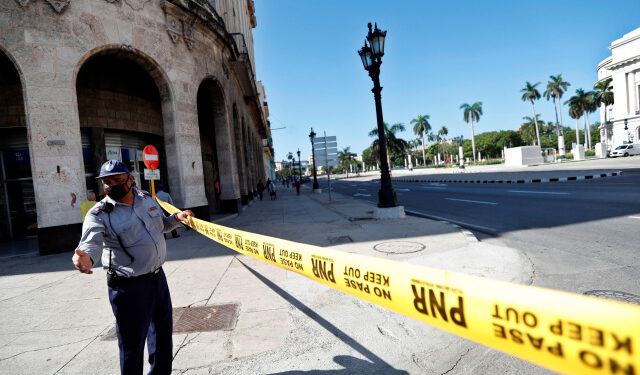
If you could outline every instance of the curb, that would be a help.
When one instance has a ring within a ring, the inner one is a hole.
[[[395,178],[391,181],[402,182],[415,182],[419,183],[423,182],[428,183],[466,183],[489,184],[495,183],[502,184],[520,184],[537,183],[562,182],[580,180],[596,179],[608,177],[620,176],[623,172],[621,171],[590,175],[548,178],[528,179],[512,179],[490,180],[486,180],[482,179],[478,180],[452,179],[411,179]]]

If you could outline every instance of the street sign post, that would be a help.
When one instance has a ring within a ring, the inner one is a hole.
[[[143,161],[146,167],[150,170],[157,170],[159,163],[159,155],[157,149],[152,145],[147,145],[143,150]],[[156,179],[147,178],[147,173],[145,169],[145,179],[150,180],[151,182],[151,192],[154,199],[155,199],[155,191],[154,180]],[[157,172],[158,178],[159,180],[159,169]]]
[[[338,166],[337,155],[337,140],[336,136],[326,136],[326,132],[324,132],[324,137],[314,137],[313,148],[316,153],[316,163],[325,165],[327,172],[328,183],[329,199],[332,200],[331,194],[330,171],[330,167]]]

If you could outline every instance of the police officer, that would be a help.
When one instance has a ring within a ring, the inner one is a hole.
[[[120,161],[110,160],[102,165],[99,176],[105,188],[106,197],[87,213],[83,226],[81,239],[73,257],[73,264],[81,273],[92,274],[91,268],[100,259],[107,272],[108,293],[113,312],[115,316],[122,374],[142,374],[145,337],[147,341],[151,369],[150,374],[170,374],[172,358],[172,305],[165,275],[161,267],[166,259],[166,244],[163,234],[180,226],[180,221],[185,221],[194,215],[189,209],[167,217],[149,193],[134,188],[134,179],[127,167]]]

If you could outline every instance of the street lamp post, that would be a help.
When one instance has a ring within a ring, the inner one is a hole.
[[[316,134],[313,130],[313,128],[311,128],[311,132],[310,132],[309,136],[312,146],[313,171],[313,179],[314,177],[313,186],[314,192],[320,190],[319,185],[317,179],[316,162],[314,146],[314,139],[316,135]]]
[[[301,163],[301,159],[300,157],[301,153],[299,149],[297,151],[298,158],[299,170],[299,176],[300,182],[302,178]]]
[[[381,92],[382,88],[379,81],[381,58],[384,54],[384,44],[386,32],[377,28],[377,23],[373,31],[371,23],[367,24],[369,29],[364,46],[358,52],[362,61],[365,70],[367,70],[373,82],[374,86],[372,90],[374,94],[379,142],[381,173],[381,188],[378,195],[379,201],[378,208],[388,208],[397,206],[397,198],[392,186],[387,158],[387,147],[384,129],[381,102]]]

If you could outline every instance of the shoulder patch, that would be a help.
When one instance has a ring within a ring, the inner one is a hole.
[[[151,197],[152,195],[148,192],[144,190],[138,190],[140,196],[146,196]]]

